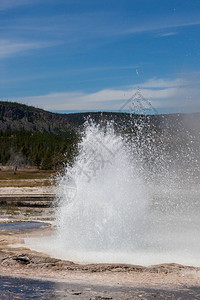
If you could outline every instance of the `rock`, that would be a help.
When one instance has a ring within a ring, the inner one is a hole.
[[[80,295],[82,293],[78,291],[76,292],[72,292],[72,295]]]
[[[19,255],[13,259],[22,264],[30,264],[30,260],[28,256],[26,255],[22,255],[24,254],[20,255]]]
[[[4,265],[13,265],[17,263],[24,265],[30,264],[30,262],[31,262],[29,257],[28,256],[24,254],[22,254],[18,255],[5,257],[4,260],[3,258],[1,264]]]

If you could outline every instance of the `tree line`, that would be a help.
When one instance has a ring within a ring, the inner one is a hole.
[[[52,135],[43,133],[27,131],[23,130],[19,131],[11,130],[6,130],[4,131],[0,130],[0,163],[3,165],[9,165],[15,167],[36,166],[40,169],[49,170],[57,170],[61,166],[63,162],[68,163],[72,162],[76,151],[77,140],[78,138],[76,132],[66,132],[64,136]]]

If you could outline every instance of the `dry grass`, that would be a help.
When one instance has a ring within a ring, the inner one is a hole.
[[[0,187],[33,187],[48,186],[52,184],[53,177],[56,175],[56,171],[51,171],[32,169],[25,169],[21,170],[18,170],[16,175],[15,176],[12,170],[1,170],[0,173]]]

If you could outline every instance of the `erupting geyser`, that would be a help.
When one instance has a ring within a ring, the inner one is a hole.
[[[106,255],[109,251],[113,255],[126,252],[130,253],[140,245],[142,241],[142,232],[144,228],[147,204],[147,193],[145,189],[144,184],[139,172],[140,168],[139,162],[121,136],[115,135],[112,124],[107,124],[106,128],[101,128],[97,125],[91,122],[85,124],[85,132],[82,140],[79,145],[79,153],[72,167],[67,166],[65,175],[61,178],[58,191],[60,200],[59,207],[57,214],[57,230],[59,247],[67,252],[77,256],[77,259],[82,260],[82,256],[89,252],[94,258],[101,259],[98,255]],[[88,254],[86,259],[89,260]]]
[[[90,121],[86,122],[82,138],[78,146],[78,154],[72,166],[66,166],[65,174],[58,178],[58,207],[56,213],[56,232],[54,236],[45,238],[25,241],[32,249],[41,250],[55,257],[82,263],[92,262],[97,263],[126,263],[146,265],[173,262],[188,265],[200,266],[200,240],[199,236],[200,220],[199,215],[200,209],[199,166],[198,162],[199,148],[199,142],[180,126],[174,135],[170,135],[170,124],[166,126],[166,132],[161,133],[153,131],[148,120],[145,126],[144,118],[136,120],[127,130],[123,130],[123,135],[116,134],[112,123],[98,125]]]

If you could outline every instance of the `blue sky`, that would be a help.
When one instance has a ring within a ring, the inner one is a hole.
[[[155,108],[160,112],[183,112],[200,111],[200,0],[59,0],[0,0],[0,99],[20,102],[53,111],[79,110],[118,110],[135,92],[138,85],[144,97],[150,100]]]

